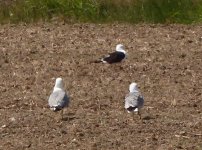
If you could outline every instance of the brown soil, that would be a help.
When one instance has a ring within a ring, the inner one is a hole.
[[[103,150],[120,149],[167,150],[179,149],[202,150],[202,27],[197,25],[193,26],[175,25],[126,25],[118,24],[112,25],[76,24],[72,25],[48,24],[32,25],[8,25],[0,26],[0,98],[1,102],[0,109],[0,149],[14,149],[18,150],[25,149],[60,149],[84,149],[88,150],[93,149]],[[58,114],[49,110],[47,100],[52,90],[56,77],[62,77],[71,98],[71,104],[64,114],[65,120],[58,120]],[[128,92],[128,86],[133,81],[137,82],[145,99],[145,105],[142,111],[142,122],[136,114],[135,121],[124,109],[124,97]],[[112,65],[88,63],[114,50],[115,46],[120,43],[124,44],[128,53],[128,57],[124,62]]]

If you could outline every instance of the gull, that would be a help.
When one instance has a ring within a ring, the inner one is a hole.
[[[134,82],[130,84],[129,89],[129,93],[126,95],[125,100],[125,108],[128,112],[129,113],[133,113],[133,120],[134,118],[134,112],[137,112],[139,116],[140,120],[141,119],[141,115],[140,111],[144,104],[144,99],[140,92],[139,91],[138,86],[137,88],[137,83]]]
[[[126,51],[124,50],[124,46],[122,44],[118,44],[116,47],[116,51],[111,53],[108,53],[110,54],[104,57],[99,60],[94,61],[94,63],[106,63],[111,64],[121,62],[125,57],[126,59]]]
[[[62,110],[61,111],[61,116],[63,120],[63,109],[66,107],[68,107],[70,99],[68,95],[66,93],[63,86],[63,82],[62,78],[57,78],[55,82],[55,85],[53,91],[50,96],[48,100],[48,104],[49,104],[51,110],[55,112]]]

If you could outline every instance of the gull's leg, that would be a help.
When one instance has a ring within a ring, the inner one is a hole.
[[[139,119],[143,119],[141,117],[141,113],[140,109],[138,109],[138,113]]]
[[[134,121],[135,119],[135,114],[133,110],[132,115]]]
[[[122,116],[124,121],[125,119],[126,121],[127,124],[129,120],[127,116],[127,115],[129,112],[124,109],[123,116]],[[126,112],[127,112],[127,113],[126,114]]]
[[[65,114],[65,116],[66,117],[62,118],[68,121],[70,121],[70,117],[68,115],[67,113],[66,115],[67,111],[67,107],[66,107],[62,110],[64,110],[63,115]]]
[[[63,108],[60,113],[61,120],[63,120]]]

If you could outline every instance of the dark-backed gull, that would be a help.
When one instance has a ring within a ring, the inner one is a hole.
[[[126,51],[124,50],[124,46],[122,44],[118,44],[116,47],[116,51],[111,53],[108,53],[110,54],[104,57],[99,60],[94,61],[94,63],[106,63],[111,64],[121,62],[125,57],[126,59]]]

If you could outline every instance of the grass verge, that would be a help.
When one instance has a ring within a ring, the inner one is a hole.
[[[112,22],[116,21],[121,22],[138,23],[142,22],[147,23],[192,23],[201,22],[202,18],[202,0],[125,0],[124,2],[121,0],[58,0],[5,0],[0,2],[0,23],[5,23],[12,22],[10,23],[26,22],[35,22],[40,20],[49,21],[54,18],[62,19],[67,22]]]

